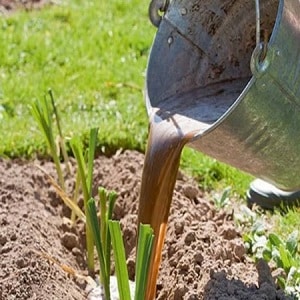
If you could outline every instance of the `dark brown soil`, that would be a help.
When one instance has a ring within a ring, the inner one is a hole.
[[[48,0],[0,0],[0,14],[2,13],[7,14],[19,9],[23,9],[27,10],[36,9],[40,8],[47,4],[51,4],[55,2],[54,1]]]
[[[71,227],[68,221],[69,212],[63,205],[43,173],[35,165],[40,165],[50,174],[55,177],[55,169],[51,162],[31,161],[27,162],[4,160],[0,162],[0,299],[41,299],[45,300],[62,299],[87,299],[85,288],[86,284],[83,278],[78,279],[66,272],[66,266],[82,275],[86,275],[82,233],[82,224],[77,224],[76,228]],[[201,192],[193,181],[180,173],[177,182],[175,191],[160,275],[157,287],[157,299],[220,299],[224,300],[235,299],[289,299],[275,288],[268,266],[261,261],[258,273],[252,261],[245,256],[245,251],[240,233],[235,228],[232,214],[216,210],[210,202],[204,199]],[[128,259],[130,278],[134,278],[134,260],[138,198],[144,155],[133,151],[125,151],[110,158],[100,157],[95,160],[94,186],[95,190],[100,186],[116,190],[119,196],[116,204],[114,218],[121,220]],[[72,190],[75,180],[70,177],[67,181],[68,190]]]

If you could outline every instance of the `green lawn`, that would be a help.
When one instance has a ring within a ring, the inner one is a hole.
[[[45,141],[30,113],[29,107],[35,100],[44,98],[49,88],[52,88],[61,117],[65,136],[69,137],[78,135],[86,142],[90,127],[100,127],[98,149],[105,153],[111,153],[120,148],[144,150],[147,136],[148,122],[144,104],[143,93],[147,60],[155,30],[148,20],[148,2],[135,0],[87,1],[68,0],[54,6],[48,6],[38,11],[20,12],[0,18],[0,156],[15,157],[31,157],[37,154],[42,155],[47,154]],[[207,190],[213,189],[220,191],[231,185],[233,197],[243,200],[251,177],[187,148],[182,155],[181,167],[196,178],[201,186]],[[300,228],[299,211],[290,211],[284,215],[276,214],[269,217],[273,224],[273,231],[285,238],[296,228]]]
[[[147,8],[141,1],[134,1],[69,1],[59,6],[47,7],[39,11],[27,12],[19,12],[9,17],[1,18],[0,23],[0,129],[0,154],[11,156],[29,155],[36,151],[44,151],[44,143],[29,113],[28,107],[34,100],[44,97],[48,88],[52,88],[61,114],[66,135],[78,134],[85,136],[91,126],[101,126],[100,138],[102,149],[110,151],[120,147],[143,149],[147,131],[147,119],[142,95],[147,57],[155,29],[148,23]]]

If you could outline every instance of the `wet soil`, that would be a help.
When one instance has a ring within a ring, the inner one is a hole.
[[[54,166],[52,162],[9,160],[0,159],[0,300],[17,299],[88,299],[85,277],[72,276],[74,272],[79,275],[87,276],[84,252],[83,224],[79,222],[73,228],[68,220],[70,213],[63,204],[45,175],[36,165],[42,166],[51,176],[56,177]],[[232,213],[217,210],[203,195],[193,180],[179,172],[173,199],[162,263],[157,288],[157,299],[273,299],[288,299],[276,288],[267,264],[260,262],[258,269],[246,255],[240,232],[236,229]],[[117,191],[118,197],[113,217],[121,221],[130,277],[134,279],[134,261],[138,199],[144,155],[134,151],[117,152],[112,158],[98,157],[95,161],[94,183],[95,195],[99,186]],[[71,192],[74,186],[74,175],[66,177],[67,189]]]

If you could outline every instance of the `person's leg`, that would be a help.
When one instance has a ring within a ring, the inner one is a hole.
[[[283,207],[295,205],[300,204],[299,199],[300,201],[300,190],[296,191],[289,192],[281,190],[277,188],[271,184],[264,181],[260,179],[256,179],[251,182],[250,186],[247,192],[247,199],[248,205],[253,206],[251,205],[256,204],[265,209],[272,209],[275,207],[279,207],[282,205]]]

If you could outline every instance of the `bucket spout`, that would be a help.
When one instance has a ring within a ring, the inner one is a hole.
[[[195,136],[188,145],[217,159],[270,182],[280,188],[286,190],[300,189],[300,177],[297,172],[300,167],[300,21],[300,2],[292,0],[265,0],[260,2],[258,18],[254,0],[171,0],[161,21],[152,47],[147,69],[146,90],[146,103],[149,116],[154,108],[164,110],[171,114],[181,115],[189,121],[184,123],[184,131],[196,131]],[[257,20],[260,26],[257,39]]]

